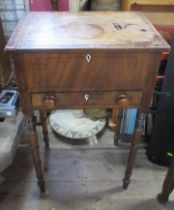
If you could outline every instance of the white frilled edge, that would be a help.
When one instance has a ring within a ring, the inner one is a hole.
[[[94,136],[98,133],[105,127],[106,123],[106,119],[102,118],[103,119],[93,120],[84,115],[83,110],[56,110],[51,113],[49,118],[50,124],[53,130],[59,134],[60,134],[65,137],[69,138],[76,139],[90,138]]]

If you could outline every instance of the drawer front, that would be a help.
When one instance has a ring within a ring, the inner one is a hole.
[[[119,100],[122,98],[126,98],[128,101],[127,106],[130,107],[139,106],[141,102],[142,96],[142,92],[134,91],[129,92],[129,91],[116,92],[69,92],[65,92],[50,94],[31,94],[31,100],[32,106],[37,107],[43,107],[46,105],[46,101],[50,99],[54,101],[55,105],[55,107],[60,108],[74,108],[79,107],[83,108],[88,107],[109,108],[113,108],[118,106]]]
[[[123,53],[107,52],[103,53],[91,52],[69,52],[65,53],[51,53],[43,54],[45,53],[32,54],[24,56],[25,70],[25,78],[27,78],[27,86],[30,92],[58,91],[78,91],[93,90],[100,91],[123,90],[143,90],[145,86],[148,73],[151,69],[150,66],[151,56],[147,53],[141,53],[143,52],[135,53],[132,52],[128,53]]]

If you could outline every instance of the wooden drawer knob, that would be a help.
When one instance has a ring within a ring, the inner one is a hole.
[[[44,100],[45,108],[49,110],[50,109],[54,109],[56,105],[55,98],[54,96],[45,96]]]
[[[118,107],[122,107],[123,108],[128,106],[130,101],[129,100],[127,96],[123,94],[124,95],[121,95],[119,96],[117,101]]]

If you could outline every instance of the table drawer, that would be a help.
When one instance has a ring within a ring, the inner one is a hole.
[[[142,96],[142,92],[136,91],[116,91],[118,92],[112,91],[114,92],[64,92],[49,94],[41,94],[43,93],[37,94],[31,94],[31,100],[32,106],[39,107],[45,106],[49,103],[53,103],[53,107],[62,108],[85,107],[94,107],[109,108],[113,108],[119,105],[120,104],[120,100],[127,101],[125,106],[131,107],[138,106],[141,102]]]
[[[97,91],[130,90],[143,90],[146,84],[146,78],[150,71],[154,71],[152,67],[153,63],[151,61],[154,54],[147,53],[143,52],[137,52],[139,53],[131,52],[126,53],[120,52],[90,52],[71,52],[43,54],[41,53],[28,55],[24,56],[25,64],[26,62],[25,69],[25,78],[27,78],[27,87],[33,92],[58,91],[89,91],[93,90]]]

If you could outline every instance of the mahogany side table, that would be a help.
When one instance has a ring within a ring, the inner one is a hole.
[[[139,111],[131,146],[129,153],[123,185],[124,190],[128,187],[137,151],[137,147],[140,140],[146,114],[150,104],[155,82],[156,75],[159,67],[161,51],[169,51],[170,47],[152,25],[148,19],[141,13],[131,12],[82,12],[76,13],[60,12],[30,12],[21,19],[11,37],[6,47],[6,51],[10,52],[14,60],[16,74],[21,96],[21,105],[25,115],[28,138],[31,145],[34,163],[40,189],[44,191],[44,183],[37,138],[35,126],[32,114],[34,110],[40,110],[42,118],[42,123],[45,143],[47,148],[49,147],[48,134],[45,118],[45,111],[54,109],[79,108],[102,108],[121,109],[129,107],[137,107]]]

